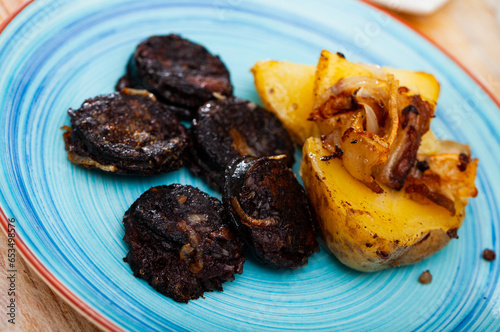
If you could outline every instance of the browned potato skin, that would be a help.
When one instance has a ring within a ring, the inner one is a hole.
[[[453,216],[443,208],[433,204],[421,205],[406,198],[403,192],[388,192],[384,194],[376,194],[355,179],[343,168],[341,160],[320,161],[321,156],[329,155],[327,151],[322,148],[320,139],[309,138],[304,145],[301,176],[329,249],[342,263],[354,269],[365,272],[372,272],[396,266],[412,264],[428,257],[440,250],[448,244],[453,234],[461,225],[465,215],[463,206],[457,208],[457,214]],[[384,200],[395,199],[394,207],[374,208],[374,202],[382,198],[382,205],[386,206]]]

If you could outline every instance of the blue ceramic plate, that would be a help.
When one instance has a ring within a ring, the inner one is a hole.
[[[500,112],[494,101],[460,67],[422,37],[387,15],[360,2],[340,0],[302,2],[253,0],[176,1],[88,0],[36,0],[19,13],[0,35],[0,204],[6,218],[15,218],[18,234],[18,248],[51,286],[100,325],[110,329],[147,330],[251,331],[258,330],[376,330],[387,331],[418,330],[500,330],[500,265],[480,259],[483,248],[492,248],[500,254],[499,235]],[[122,177],[76,167],[67,160],[60,127],[68,124],[67,108],[78,108],[86,98],[112,92],[116,80],[123,74],[127,60],[139,42],[151,35],[175,32],[202,44],[221,57],[231,71],[236,95],[259,102],[249,70],[257,60],[269,58],[315,64],[322,48],[342,52],[349,59],[434,73],[441,84],[442,93],[432,127],[437,136],[471,144],[474,157],[481,159],[476,181],[480,195],[471,201],[460,237],[436,255],[416,265],[369,274],[359,273],[343,267],[325,248],[311,258],[307,267],[294,271],[272,271],[250,260],[245,263],[243,274],[224,286],[224,292],[207,293],[205,298],[181,305],[157,293],[143,281],[135,278],[123,259],[127,251],[121,219],[125,211],[139,195],[152,186],[177,182],[194,185],[213,194],[201,181],[193,177],[184,169],[171,174],[149,177]],[[432,272],[434,279],[430,285],[422,286],[416,280],[426,268]]]

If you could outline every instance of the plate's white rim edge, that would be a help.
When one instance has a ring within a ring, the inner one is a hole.
[[[445,5],[445,4],[451,0],[432,0],[422,1],[423,5],[419,5],[414,2],[407,1],[381,0],[369,0],[377,4],[401,13],[406,13],[414,15],[418,15],[422,16],[429,15],[435,12]]]

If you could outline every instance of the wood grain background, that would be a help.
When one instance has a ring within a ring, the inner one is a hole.
[[[492,5],[495,0],[453,0],[432,15],[419,17],[409,15],[395,14],[412,26],[423,33],[447,51],[471,71],[496,97],[500,99],[500,18]],[[18,279],[16,283],[18,307],[15,327],[8,323],[5,317],[0,318],[0,331],[100,331],[95,326],[57,296],[26,264],[19,256],[17,260]],[[4,309],[8,299],[7,293],[8,285],[6,268],[7,260],[7,238],[4,233],[0,231],[0,252],[2,256],[0,263],[0,304]],[[5,19],[19,7],[23,4],[24,0],[0,0],[0,22]]]

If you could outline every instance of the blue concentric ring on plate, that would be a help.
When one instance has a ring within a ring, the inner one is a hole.
[[[98,313],[117,325],[129,330],[288,330],[372,330],[391,331],[414,330],[500,330],[500,269],[498,263],[489,263],[481,259],[482,249],[491,248],[499,252],[500,202],[499,176],[500,172],[500,111],[484,91],[454,63],[428,42],[388,16],[356,1],[313,1],[303,5],[299,2],[252,0],[177,1],[85,0],[37,0],[20,13],[0,36],[0,205],[8,217],[17,218],[19,235],[36,257],[61,283]],[[255,61],[268,58],[315,64],[322,48],[342,52],[350,59],[434,73],[441,84],[442,92],[433,129],[439,136],[470,144],[474,155],[480,159],[477,183],[479,194],[469,205],[465,222],[459,233],[460,238],[433,257],[416,265],[370,274],[359,273],[345,268],[324,250],[313,256],[308,266],[296,271],[273,271],[249,260],[234,282],[225,284],[224,292],[215,292],[188,304],[178,304],[154,291],[144,282],[133,277],[128,265],[122,260],[126,253],[121,218],[130,204],[151,186],[176,182],[195,185],[213,194],[201,181],[194,178],[184,169],[171,174],[151,177],[125,177],[77,168],[66,159],[60,127],[68,124],[67,108],[78,108],[86,98],[111,92],[136,44],[150,35],[175,32],[202,44],[221,57],[230,69],[236,95],[259,102],[249,70]],[[417,283],[418,276],[427,268],[433,273],[433,282],[425,287]]]

